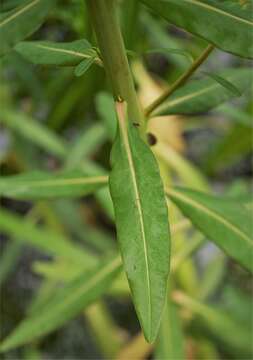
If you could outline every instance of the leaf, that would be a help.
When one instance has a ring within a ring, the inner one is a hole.
[[[242,94],[234,84],[220,76],[214,73],[206,72],[201,72],[215,80],[216,81],[225,88],[227,89],[236,96],[240,97]]]
[[[30,0],[22,2],[23,4],[7,12],[0,14],[0,41],[1,45],[0,50],[0,56],[11,50],[12,46],[18,42],[24,39],[30,35],[38,29],[48,14],[51,9],[55,5],[56,1],[54,0]]]
[[[115,110],[114,101],[112,96],[108,93],[104,92],[99,92],[95,99],[96,109],[107,130],[108,135],[110,138],[110,140],[114,140],[116,132],[117,122],[117,118]]]
[[[80,134],[77,138],[71,145],[68,153],[66,154],[65,165],[64,167],[69,170],[70,169],[76,169],[80,167],[80,165],[84,159],[96,152],[99,147],[106,141],[106,131],[103,125],[97,123],[84,130],[80,130]]]
[[[114,239],[112,235],[104,231],[96,224],[91,224],[89,218],[84,217],[82,213],[82,205],[71,200],[61,199],[53,202],[53,209],[57,216],[61,219],[65,226],[68,230],[72,234],[78,239],[92,248],[96,249],[96,252],[104,254],[110,252],[115,249],[116,245]]]
[[[94,192],[98,189],[107,184],[108,176],[88,176],[79,171],[63,172],[57,175],[39,171],[34,171],[32,172],[25,173],[18,175],[0,177],[0,195],[12,198],[28,200],[29,199],[37,200],[67,197],[77,197],[89,194]]]
[[[233,121],[236,123],[247,126],[251,128],[253,127],[253,117],[248,113],[242,109],[238,109],[238,108],[230,104],[224,104],[226,105],[222,105],[218,108],[217,109],[217,113],[220,114],[225,115],[228,119],[229,121]]]
[[[178,152],[164,142],[160,140],[153,148],[155,153],[167,164],[168,164],[171,169],[175,171],[180,179],[184,182],[185,186],[188,186],[194,189],[195,188],[202,191],[209,191],[209,185],[207,180],[203,174],[199,170],[196,166],[184,157]]]
[[[3,1],[5,2],[1,1],[1,12],[3,12],[11,10],[16,7],[20,5],[24,1],[22,0],[7,0]]]
[[[121,269],[121,261],[119,257],[116,257],[96,266],[80,275],[63,288],[58,290],[50,300],[38,312],[24,320],[2,343],[0,347],[0,351],[4,352],[34,340],[58,328],[77,315],[90,304],[103,295]]]
[[[61,42],[39,41],[27,41],[18,43],[15,47],[15,50],[20,54],[27,60],[35,64],[46,65],[70,66],[74,66],[79,64],[85,60],[95,59],[96,52],[93,50],[92,46],[88,41],[84,39],[80,39],[72,42]]]
[[[170,240],[166,202],[157,164],[151,151],[148,147],[140,138],[137,129],[127,121],[125,103],[117,103],[118,125],[118,131],[111,155],[112,171],[109,178],[110,189],[115,211],[117,233],[125,269],[131,289],[136,310],[146,338],[150,343],[154,340],[158,332],[162,311],[166,297],[167,281],[169,269],[170,249]]]
[[[0,265],[0,287],[5,282],[6,278],[8,278],[9,274],[15,271],[16,270],[16,266],[21,255],[22,245],[16,242],[8,242],[4,249],[5,250],[1,252]]]
[[[152,49],[145,51],[145,54],[162,53],[167,54],[171,54],[183,56],[188,59],[188,60],[191,64],[193,62],[193,58],[191,54],[190,53],[186,51],[181,49],[165,48],[154,48],[156,49]]]
[[[155,349],[155,359],[160,360],[160,359],[173,360],[181,360],[186,358],[185,353],[184,344],[184,340],[181,322],[178,312],[177,306],[170,300],[168,300],[166,305],[161,323],[161,325],[156,344]]]
[[[252,129],[247,125],[235,124],[228,132],[225,136],[218,140],[214,142],[210,148],[210,152],[206,154],[205,162],[203,166],[206,172],[210,174],[214,173],[222,169],[222,168],[226,168],[241,160],[240,159],[244,156],[248,154],[252,151]]]
[[[196,300],[181,292],[175,292],[173,297],[176,301],[176,302],[200,317],[200,318],[205,326],[214,337],[222,341],[223,344],[227,344],[230,348],[240,350],[241,355],[245,350],[251,352],[252,348],[252,332],[244,326],[233,317],[229,316],[226,312],[216,308],[216,307],[207,305],[200,302]],[[200,325],[200,322],[197,323]]]
[[[0,121],[11,129],[45,150],[45,151],[50,152],[55,156],[64,157],[67,152],[66,145],[64,141],[54,133],[50,131],[47,127],[37,122],[32,118],[24,113],[5,108],[1,108],[1,117]]]
[[[238,0],[238,4],[233,6],[226,2],[218,0],[156,0],[143,0],[141,1],[156,13],[164,18],[171,23],[192,33],[205,39],[219,48],[225,51],[247,58],[253,58],[253,51],[252,34],[253,28],[252,15],[252,5],[243,7]]]
[[[198,294],[198,298],[203,300],[201,301],[203,301],[209,298],[214,295],[224,279],[226,268],[227,262],[226,264],[226,259],[223,253],[218,253],[218,255],[209,261],[205,267],[201,280],[199,289]]]
[[[86,59],[84,60],[75,67],[75,71],[74,72],[76,77],[82,76],[92,65],[95,61],[95,57],[90,57],[92,58]]]
[[[218,246],[223,249],[226,253],[248,269],[253,271],[252,253],[253,249],[252,228],[252,223],[250,213],[242,206],[235,201],[228,199],[224,199],[199,192],[180,188],[167,188],[166,192],[171,199],[192,222],[193,224]]]
[[[21,243],[29,244],[42,251],[48,254],[53,255],[74,261],[83,264],[87,264],[87,266],[95,264],[97,260],[93,255],[84,248],[72,243],[63,235],[53,231],[44,226],[42,227],[34,225],[32,221],[13,214],[2,208],[0,208],[0,230],[10,236],[12,236],[14,241],[18,241]]]
[[[184,114],[196,114],[206,112],[227,101],[235,97],[235,94],[216,81],[217,80],[207,79],[193,80],[175,91],[170,98],[154,111],[153,116],[161,115]],[[250,87],[251,81],[252,70],[248,68],[236,69],[237,68],[220,71],[217,76],[221,77],[232,83],[241,93]]]
[[[184,39],[174,36],[168,32],[168,28],[166,23],[157,21],[156,19],[147,12],[143,12],[141,18],[140,16],[140,21],[143,23],[145,34],[147,34],[152,47],[153,46],[156,47],[170,48],[182,50],[185,48],[185,43]],[[164,53],[164,56],[178,68],[180,69],[184,69],[189,65],[187,60],[185,57],[174,55],[171,53]]]

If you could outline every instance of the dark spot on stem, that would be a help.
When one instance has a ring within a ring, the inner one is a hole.
[[[147,139],[150,146],[154,146],[157,142],[157,140],[155,136],[156,135],[151,134],[153,133],[148,133],[147,135]]]

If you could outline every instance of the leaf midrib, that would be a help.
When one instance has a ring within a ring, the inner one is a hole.
[[[157,113],[161,111],[164,109],[169,109],[169,108],[184,102],[186,100],[192,99],[199,96],[200,95],[202,95],[212,90],[223,86],[217,82],[213,84],[195,92],[189,93],[191,94],[186,95],[176,98],[173,100],[169,101],[160,107],[160,111],[159,111],[159,107],[156,112]],[[236,76],[232,77],[231,75],[232,81],[235,77],[236,79]],[[230,78],[229,80],[231,81]]]
[[[244,23],[248,25],[253,26],[253,23],[246,19],[244,19],[235,15],[225,11],[221,9],[219,9],[211,5],[201,2],[200,2],[196,0],[183,0],[184,2],[191,3],[194,5],[201,7],[206,8],[210,10],[231,18]]]
[[[4,26],[11,21],[26,11],[28,11],[28,10],[42,0],[34,0],[34,1],[26,5],[16,12],[9,17],[5,18],[0,24],[0,28]]]
[[[118,118],[123,140],[124,145],[128,161],[135,194],[135,198],[141,226],[141,233],[143,241],[143,245],[144,253],[146,268],[147,286],[148,290],[148,323],[149,335],[151,332],[151,315],[152,317],[151,308],[151,290],[150,277],[148,257],[148,253],[145,229],[143,215],[142,207],[141,205],[138,184],[136,177],[136,173],[134,163],[132,156],[131,149],[128,137],[128,133],[127,126],[125,110],[126,110],[126,103],[117,103],[117,110]]]
[[[72,55],[79,57],[86,58],[90,58],[93,56],[91,55],[87,55],[83,53],[72,50],[58,48],[47,46],[49,45],[38,44],[36,44],[34,45],[40,48],[56,52],[64,53]]]
[[[245,233],[238,228],[237,225],[233,224],[232,222],[224,218],[219,214],[213,210],[208,209],[208,208],[192,199],[174,190],[166,188],[166,192],[169,196],[171,195],[182,200],[192,206],[204,212],[208,215],[217,220],[228,228],[233,232],[238,235],[243,239],[252,247],[253,245],[251,238]]]

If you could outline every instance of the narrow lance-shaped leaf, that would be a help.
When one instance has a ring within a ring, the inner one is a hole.
[[[253,31],[252,10],[252,2],[250,1],[243,4],[237,1],[204,0],[140,0],[156,13],[163,17],[171,23],[207,40],[211,43],[225,51],[230,52],[243,57],[249,58],[253,58],[253,48],[252,35]]]
[[[101,92],[96,95],[95,101],[96,107],[97,112],[104,124],[105,128],[106,128],[108,137],[113,141],[115,137],[117,125],[117,119],[115,110],[114,101],[112,95],[109,94],[105,92]]]
[[[0,351],[6,351],[34,340],[41,336],[46,334],[58,328],[77,315],[90,304],[94,302],[98,298],[106,291],[116,276],[120,272],[121,266],[121,261],[119,257],[114,257],[91,269],[85,272],[74,279],[65,287],[56,292],[52,298],[47,302],[45,306],[33,315],[29,317],[20,324],[13,333],[6,338],[0,346]]]
[[[69,197],[76,197],[94,192],[107,184],[108,178],[107,176],[88,176],[84,173],[80,171],[63,172],[57,175],[39,171],[36,171],[12,176],[0,177],[0,195],[12,198],[29,200],[28,199],[36,200]]]
[[[106,135],[106,130],[102,124],[97,123],[84,130],[80,129],[80,134],[71,144],[68,154],[66,154],[65,165],[64,167],[69,170],[70,169],[75,169],[79,168],[84,159],[95,152],[106,140],[107,136]],[[84,169],[87,166],[83,166]]]
[[[188,60],[190,64],[194,62],[193,58],[190,53],[186,51],[181,49],[167,48],[154,48],[156,49],[151,49],[147,51],[144,52],[144,54],[151,54],[155,53],[170,54],[179,55],[183,56],[188,59]]]
[[[82,76],[85,72],[89,70],[89,69],[95,61],[95,57],[91,57],[88,59],[86,59],[82,61],[82,62],[77,65],[74,71],[75,76],[80,77],[78,76]]]
[[[224,199],[198,192],[181,188],[167,188],[166,191],[168,195],[171,199],[192,222],[199,229],[211,240],[224,250],[224,251],[249,270],[253,271],[253,264],[252,260],[253,250],[252,227],[252,220],[249,211],[235,201],[228,199]]]
[[[241,96],[242,94],[239,90],[233,83],[222,77],[214,73],[208,72],[204,71],[206,72],[201,72],[204,74],[212,78],[213,79],[225,88],[229,90],[231,92],[236,96]]]
[[[67,154],[67,149],[65,141],[63,140],[48,128],[42,124],[36,121],[32,118],[24,113],[13,110],[9,108],[2,108],[1,111],[0,123],[2,123],[10,128],[15,132],[22,136],[28,140],[42,148],[46,151],[51,153],[56,156],[63,157]]]
[[[125,269],[131,289],[136,310],[146,338],[150,342],[154,340],[158,331],[167,291],[167,281],[169,269],[170,249],[170,240],[167,209],[163,188],[160,177],[158,166],[150,149],[140,138],[136,127],[127,120],[126,103],[117,103],[118,123],[118,131],[111,155],[112,171],[109,178],[110,188],[115,210],[117,233]]]
[[[22,0],[6,0],[3,2],[2,0],[1,7],[1,11],[3,12],[11,10],[20,5],[24,1]]]
[[[0,55],[4,54],[11,49],[13,45],[29,36],[38,29],[44,20],[51,8],[55,5],[56,1],[54,0],[30,0],[24,1],[21,5],[7,12],[0,14]]]
[[[40,41],[26,41],[18,43],[15,47],[15,50],[19,53],[26,59],[34,64],[47,65],[69,66],[73,66],[77,65],[83,61],[89,59],[93,58],[98,60],[96,51],[92,47],[92,46],[88,41],[84,39],[80,39],[72,42],[62,42]]]
[[[252,333],[250,329],[246,326],[242,326],[242,322],[238,321],[233,314],[228,314],[228,311],[224,311],[214,306],[207,305],[196,300],[181,292],[178,291],[173,293],[173,298],[177,303],[181,305],[186,309],[188,309],[200,318],[203,322],[203,324],[215,338],[218,338],[224,345],[228,345],[230,349],[237,350],[241,354],[245,352],[249,353],[252,352]]]
[[[233,69],[231,68],[216,73],[216,80],[209,78],[200,79],[191,81],[174,92],[167,101],[166,101],[154,111],[153,115],[190,114],[188,115],[202,113],[208,111],[244,92],[248,87],[249,89],[251,83],[252,69],[246,68]],[[217,77],[222,78],[227,82],[233,84],[233,91],[231,91],[231,84],[229,89],[224,87],[224,80],[222,85],[217,81]]]
[[[155,359],[160,360],[160,359],[173,360],[181,360],[186,358],[185,353],[184,344],[184,340],[181,322],[178,312],[177,306],[168,298],[165,308],[157,340],[155,347]]]
[[[82,264],[93,265],[97,260],[90,252],[76,244],[72,243],[63,235],[53,231],[44,226],[36,226],[31,220],[20,217],[0,207],[0,230],[7,235],[13,237],[13,241],[31,245],[47,254],[56,256],[73,261],[76,263]]]
[[[223,168],[231,166],[231,164],[238,162],[244,156],[248,154],[252,151],[252,129],[248,125],[240,124],[236,124],[221,138],[220,138],[213,143],[209,151],[206,155],[205,162],[203,162],[203,169],[210,174],[219,171],[223,166]]]

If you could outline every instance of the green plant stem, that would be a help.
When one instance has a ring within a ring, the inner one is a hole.
[[[132,76],[129,65],[123,40],[118,21],[116,4],[116,0],[87,0],[90,16],[96,35],[99,48],[107,75],[111,85],[115,99],[117,100],[121,99],[127,102],[129,115],[132,122],[139,123],[141,133],[144,134],[145,126],[144,116],[139,104],[136,93]]]
[[[208,45],[204,51],[201,54],[192,64],[190,68],[185,72],[160,96],[145,109],[145,115],[148,116],[159,106],[176,90],[186,82],[207,58],[212,51],[213,51],[214,47],[213,45]]]

